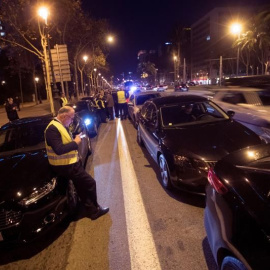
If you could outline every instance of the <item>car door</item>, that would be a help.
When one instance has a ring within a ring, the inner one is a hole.
[[[143,127],[144,139],[145,145],[148,151],[155,161],[157,161],[156,158],[159,145],[158,141],[157,130],[157,124],[158,126],[157,119],[157,111],[156,107],[153,103],[149,102],[145,110]]]

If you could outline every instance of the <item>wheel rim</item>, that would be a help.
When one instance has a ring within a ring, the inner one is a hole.
[[[168,172],[166,162],[165,160],[161,155],[160,160],[160,171],[163,185],[166,187],[168,186]]]

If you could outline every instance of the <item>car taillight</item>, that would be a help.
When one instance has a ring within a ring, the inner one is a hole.
[[[210,168],[208,172],[208,180],[211,185],[212,186],[213,186],[217,193],[218,192],[219,194],[223,194],[227,193],[228,190],[224,185],[219,179],[215,173],[213,169],[214,168]]]

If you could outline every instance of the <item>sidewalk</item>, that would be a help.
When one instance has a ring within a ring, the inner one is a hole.
[[[38,105],[34,102],[30,102],[22,104],[20,105],[21,109],[22,110],[18,111],[19,118],[29,117],[36,116],[44,115],[49,114],[51,113],[50,108],[50,104],[48,100],[44,100],[42,104],[38,104]],[[4,107],[0,108],[0,126],[1,126],[8,122],[8,120],[6,112]]]

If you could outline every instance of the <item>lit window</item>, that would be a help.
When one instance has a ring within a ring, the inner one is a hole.
[[[211,39],[209,34],[206,38],[207,42],[208,41]]]

